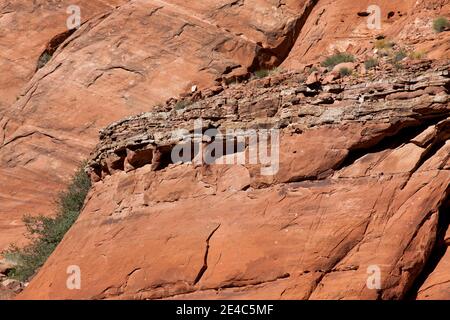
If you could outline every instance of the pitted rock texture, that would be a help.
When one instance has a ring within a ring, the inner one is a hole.
[[[95,182],[80,217],[50,258],[19,298],[26,299],[197,299],[355,299],[450,298],[445,286],[450,279],[445,267],[448,259],[437,247],[448,243],[448,200],[450,177],[450,118],[448,62],[439,64],[424,62],[394,74],[379,73],[371,80],[335,81],[326,86],[305,85],[306,75],[286,73],[228,88],[221,92],[201,92],[187,98],[191,103],[181,108],[173,101],[150,112],[115,123],[101,132],[101,142],[92,156],[88,168]],[[252,165],[205,165],[177,164],[153,165],[154,151],[174,144],[165,133],[184,127],[191,128],[191,120],[201,115],[211,126],[274,127],[281,129],[280,172],[272,178],[262,177]],[[83,282],[81,290],[68,290],[66,269],[70,265],[80,265]],[[375,267],[380,269],[381,288],[373,290],[367,286],[368,272]],[[141,151],[140,161],[129,163]]]

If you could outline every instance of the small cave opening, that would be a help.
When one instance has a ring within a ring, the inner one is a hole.
[[[45,49],[41,54],[38,59],[36,68],[36,72],[40,69],[44,67],[52,58],[57,49],[59,48],[61,44],[69,38],[76,30],[77,29],[70,29],[53,37],[48,43]]]
[[[168,167],[169,165],[174,163],[172,160],[172,158],[171,149],[161,148],[163,149],[159,149],[160,155],[158,161],[155,161],[154,164],[153,170],[157,171],[162,170]]]
[[[249,142],[249,137],[239,137],[232,135],[222,135],[218,131],[211,135],[211,132],[205,132],[204,134],[209,136],[209,142],[201,141],[188,141],[171,146],[168,146],[158,149],[158,155],[153,163],[153,170],[158,171],[167,168],[169,165],[177,163],[201,163],[206,165],[210,165],[216,163],[216,161],[226,156],[246,152]]]
[[[366,17],[370,15],[370,13],[366,11],[363,11],[359,12],[356,14],[360,17]]]

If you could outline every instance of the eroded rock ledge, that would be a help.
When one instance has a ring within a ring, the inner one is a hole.
[[[285,73],[242,84],[195,93],[182,103],[173,100],[151,112],[119,121],[101,132],[101,142],[93,154],[88,166],[95,183],[80,217],[54,253],[19,298],[84,299],[399,299],[410,297],[421,299],[449,299],[448,250],[448,199],[450,179],[449,80],[448,63],[434,64],[428,61],[411,65],[397,73],[374,73],[371,78],[352,78],[327,85],[304,82],[305,74]],[[221,165],[159,164],[153,160],[155,153],[167,153],[176,142],[169,134],[173,129],[192,129],[194,119],[201,117],[212,127],[275,127],[281,129],[280,171],[273,177],[262,177],[253,165]],[[68,290],[66,269],[70,265],[80,265],[83,280],[81,290]],[[379,271],[379,286],[367,286],[368,272]]]
[[[352,125],[361,127],[360,135],[349,140],[347,145],[342,147],[348,150],[335,158],[334,164],[322,169],[335,169],[346,160],[349,152],[372,147],[386,137],[394,136],[406,127],[419,127],[438,123],[448,117],[448,88],[450,81],[449,64],[432,65],[431,60],[414,64],[406,70],[374,73],[369,80],[363,77],[323,85],[319,82],[305,84],[306,77],[304,73],[283,73],[264,79],[256,80],[226,88],[217,87],[201,92],[197,92],[182,100],[171,99],[163,106],[156,106],[152,111],[128,118],[112,124],[100,133],[100,143],[89,160],[88,170],[95,182],[119,170],[129,171],[151,163],[154,170],[170,165],[170,153],[173,147],[188,136],[194,138],[194,122],[198,119],[203,119],[203,131],[214,127],[224,133],[229,129],[254,129],[275,128],[292,137],[307,130],[323,127],[337,128],[342,131]],[[438,127],[446,134],[447,122],[443,121]],[[292,178],[279,181],[284,182],[292,181]],[[321,173],[319,167],[315,178]],[[206,145],[212,141],[203,141]],[[161,163],[165,158],[167,163]]]

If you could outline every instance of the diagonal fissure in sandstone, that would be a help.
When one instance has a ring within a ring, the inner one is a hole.
[[[210,246],[210,241],[213,236],[220,227],[221,225],[220,223],[210,234],[206,240],[206,248],[204,256],[204,261],[202,266],[200,270],[195,279],[193,284],[196,285],[202,278],[205,272],[207,271],[208,267],[208,258]]]

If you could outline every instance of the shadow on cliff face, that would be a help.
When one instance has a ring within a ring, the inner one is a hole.
[[[445,111],[444,114],[431,114],[426,120],[424,116],[422,116],[417,119],[411,119],[411,121],[400,122],[391,129],[378,139],[374,139],[366,143],[356,147],[352,150],[350,150],[349,154],[344,161],[335,168],[336,171],[349,166],[368,153],[376,153],[386,149],[395,149],[407,143],[431,126],[437,125],[448,117],[447,113]],[[418,168],[437,151],[445,144],[446,136],[442,137],[438,137],[433,143],[433,147],[429,149],[416,166]]]
[[[441,260],[449,249],[447,244],[445,242],[445,237],[446,233],[450,226],[450,185],[446,191],[446,196],[439,210],[439,214],[438,227],[436,239],[434,248],[431,253],[422,271],[405,296],[405,300],[416,300],[420,289],[427,279],[433,272],[436,268]]]
[[[53,37],[48,43],[45,50],[43,51],[38,60],[36,68],[36,72],[40,69],[44,67],[51,59],[56,51],[60,46],[62,44],[76,31],[76,29],[72,29],[65,32],[59,34]]]
[[[257,54],[255,55],[255,59],[249,69],[250,72],[254,72],[258,70],[266,68],[270,69],[281,65],[287,58],[291,52],[302,30],[316,5],[318,4],[319,0],[309,0],[305,5],[302,15],[300,15],[290,23],[288,29],[289,31],[279,45],[273,48],[263,48],[260,44],[257,48]]]

